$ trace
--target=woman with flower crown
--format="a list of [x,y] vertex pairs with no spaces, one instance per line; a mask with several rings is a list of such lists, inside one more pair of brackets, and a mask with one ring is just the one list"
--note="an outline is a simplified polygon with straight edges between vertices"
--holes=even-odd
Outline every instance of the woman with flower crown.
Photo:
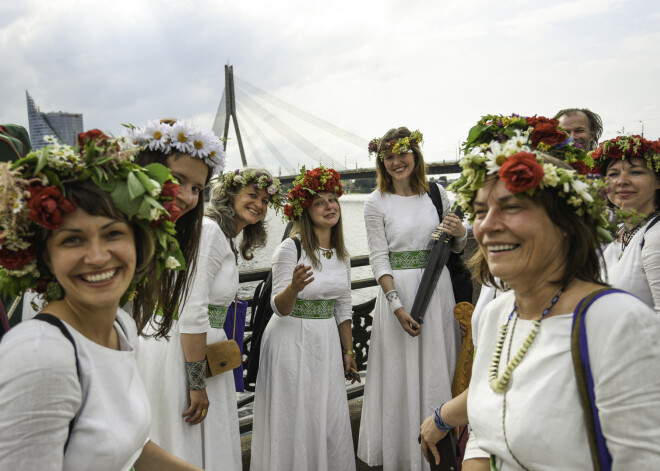
[[[509,290],[487,305],[479,320],[479,334],[469,390],[442,405],[422,424],[420,440],[425,457],[438,461],[435,443],[449,431],[469,421],[479,448],[490,458],[490,469],[513,470],[655,469],[660,459],[660,347],[656,340],[660,334],[660,318],[638,298],[622,291],[609,289],[601,280],[598,251],[602,243],[611,239],[609,216],[601,182],[591,182],[560,160],[543,152],[530,142],[536,128],[525,126],[523,130],[509,129],[509,139],[478,142],[461,162],[463,175],[448,188],[457,193],[457,202],[472,218],[479,251],[474,261],[474,272],[478,279]],[[574,146],[556,135],[559,146]],[[481,456],[467,451],[465,459]],[[479,124],[469,135],[480,134]]]
[[96,130],[80,135],[81,150],[55,143],[31,153],[13,164],[0,163],[0,225],[3,237],[0,241],[0,276],[3,294],[16,295],[31,287],[44,294],[47,305],[35,320],[26,320],[9,332],[0,344],[0,398],[0,468],[54,470],[199,469],[166,452],[148,439],[151,417],[148,400],[136,365],[137,337],[146,319],[134,312],[133,318],[120,307],[148,274],[157,277],[166,269],[181,270],[186,266],[174,235],[175,200],[178,188],[170,172],[160,164],[143,168],[131,162],[131,153],[121,150],[118,142]]
[[[156,304],[156,314],[140,339],[141,345],[138,362],[146,387],[154,417],[150,436],[155,442],[177,456],[200,466],[204,463],[201,451],[202,436],[201,427],[194,427],[203,420],[202,411],[209,407],[205,391],[189,390],[185,372],[184,342],[187,334],[182,334],[178,311],[188,298],[193,275],[196,271],[204,208],[204,189],[212,176],[222,171],[225,161],[224,145],[210,130],[190,125],[183,121],[167,119],[150,121],[143,127],[129,126],[126,132],[128,138],[141,149],[135,161],[142,165],[157,163],[167,166],[180,184],[180,189],[175,200],[178,216],[176,221],[177,237],[188,269],[184,272],[167,271],[158,279],[150,278],[146,284],[140,287],[133,303],[133,310],[144,311],[151,305]],[[170,365],[166,370],[160,365]]]
[[[426,178],[426,167],[420,147],[422,135],[419,131],[411,132],[405,127],[390,129],[382,138],[371,141],[370,152],[376,153],[378,186],[365,203],[364,215],[372,270],[381,288],[376,298],[357,456],[370,466],[382,465],[384,470],[418,470],[429,469],[414,441],[420,423],[433,409],[437,403],[451,398],[451,384],[458,354],[459,326],[453,315],[454,301],[451,280],[446,269],[441,274],[426,312],[423,326],[413,320],[410,313],[432,242],[430,236],[439,223],[437,210],[428,194],[429,188]],[[465,244],[467,233],[459,218],[450,212],[450,203],[444,188],[438,186],[443,204],[442,229],[454,238],[452,249],[459,253]]]
[[624,211],[634,212],[635,216],[630,218],[621,225],[616,239],[608,245],[604,251],[604,278],[613,286],[630,292],[636,295],[660,314],[660,224],[656,224],[660,219],[660,141],[649,141],[639,136],[620,136],[614,139],[603,142],[591,155],[600,174],[609,181],[608,198],[612,205]]
[[[291,234],[298,242],[289,237],[279,246],[273,257],[273,281],[271,305],[275,314],[269,321],[262,339],[260,366],[256,383],[252,443],[251,470],[290,471],[343,471],[356,469],[345,384],[356,369],[352,342],[350,260],[344,245],[340,205],[338,199],[342,194],[340,175],[332,169],[321,167],[308,171],[304,168],[295,181],[283,213],[294,223]],[[300,258],[296,247],[300,244]]]

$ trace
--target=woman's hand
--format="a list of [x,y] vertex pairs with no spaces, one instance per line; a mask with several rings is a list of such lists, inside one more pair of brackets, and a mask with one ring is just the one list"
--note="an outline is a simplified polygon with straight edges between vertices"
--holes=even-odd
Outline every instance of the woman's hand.
[[206,389],[202,389],[200,390],[190,390],[190,406],[187,411],[183,413],[182,417],[187,417],[185,421],[191,425],[196,425],[202,422],[206,417],[210,403],[207,396]]
[[415,321],[405,309],[400,308],[396,310],[395,314],[405,332],[406,332],[413,337],[417,336],[421,333],[421,328],[420,324]]
[[436,445],[440,440],[446,436],[448,432],[440,431],[435,424],[434,418],[433,414],[424,421],[420,428],[420,442],[423,454],[428,463],[429,461],[429,450],[432,454],[436,465],[440,465],[440,455],[437,449]]
[[459,239],[465,236],[467,230],[462,223],[461,219],[453,213],[449,213],[444,219],[439,227],[443,232],[457,239]]
[[344,352],[343,357],[345,377],[346,380],[351,380],[351,384],[355,383],[356,379],[351,375],[351,369],[357,372],[357,365],[354,357],[350,354]]
[[312,278],[313,273],[311,270],[312,266],[305,266],[304,264],[300,264],[295,266],[293,273],[292,280],[290,285],[291,289],[297,293],[301,292],[304,288],[314,280],[313,276]]

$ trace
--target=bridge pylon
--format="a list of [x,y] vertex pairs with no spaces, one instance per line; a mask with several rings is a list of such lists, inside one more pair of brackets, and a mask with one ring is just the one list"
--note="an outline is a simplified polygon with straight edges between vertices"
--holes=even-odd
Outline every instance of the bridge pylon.
[[247,167],[247,162],[241,136],[238,121],[236,115],[236,108],[234,87],[233,66],[229,65],[225,65],[225,86],[226,108],[226,113],[223,136],[224,140],[224,148],[226,151],[226,140],[228,136],[230,117],[233,117],[234,127],[243,167]]

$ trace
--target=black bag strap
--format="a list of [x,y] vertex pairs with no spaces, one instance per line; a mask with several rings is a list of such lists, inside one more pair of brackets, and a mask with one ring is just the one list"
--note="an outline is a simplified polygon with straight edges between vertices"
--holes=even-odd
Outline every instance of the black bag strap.
[[641,241],[640,248],[644,248],[645,239],[645,235],[647,231],[657,223],[660,219],[660,215],[658,215],[649,222],[646,226],[644,230],[644,234]]
[[[82,387],[82,383],[77,349],[76,344],[71,334],[62,321],[54,315],[47,313],[40,313],[33,318],[35,319],[46,322],[58,328],[62,333],[71,343],[73,347],[75,356],[77,376]],[[77,413],[71,420],[69,424],[69,432],[64,447],[64,451],[65,453],[77,418]]]
[[429,188],[429,195],[433,203],[436,208],[437,214],[438,212],[439,223],[441,223],[443,219],[443,206],[442,199],[439,188],[435,182],[428,182]]
[[301,257],[301,253],[302,249],[301,247],[301,243],[299,239],[295,237],[291,237],[295,244],[297,252],[297,259],[295,260],[299,261]]

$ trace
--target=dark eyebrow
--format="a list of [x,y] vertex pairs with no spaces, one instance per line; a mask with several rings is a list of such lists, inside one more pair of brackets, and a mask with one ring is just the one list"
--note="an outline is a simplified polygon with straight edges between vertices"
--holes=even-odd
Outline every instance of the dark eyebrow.
[[[80,233],[84,232],[80,229],[72,228],[61,227],[53,231],[54,234],[60,232],[65,232]],[[101,229],[104,230],[115,224],[119,224],[125,222],[123,221],[118,220],[114,220],[102,226]]]
[[[502,204],[513,199],[517,199],[515,195],[506,195],[501,197],[497,198],[497,203]],[[475,201],[474,204],[475,208],[476,206],[480,206],[484,207],[487,206],[485,202]]]

